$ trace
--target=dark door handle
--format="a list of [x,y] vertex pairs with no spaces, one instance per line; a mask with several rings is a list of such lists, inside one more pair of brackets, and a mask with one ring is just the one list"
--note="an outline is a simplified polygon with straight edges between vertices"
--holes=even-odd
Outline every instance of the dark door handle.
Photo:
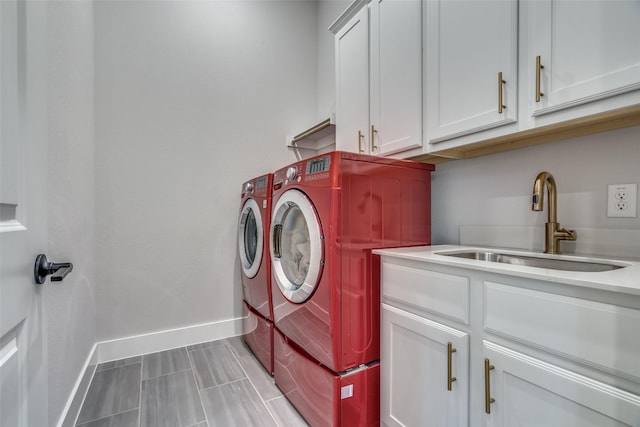
[[73,264],[69,262],[59,263],[49,262],[45,254],[39,254],[36,258],[34,269],[34,279],[36,284],[40,285],[44,283],[47,275],[51,275],[51,282],[62,281],[73,269]]

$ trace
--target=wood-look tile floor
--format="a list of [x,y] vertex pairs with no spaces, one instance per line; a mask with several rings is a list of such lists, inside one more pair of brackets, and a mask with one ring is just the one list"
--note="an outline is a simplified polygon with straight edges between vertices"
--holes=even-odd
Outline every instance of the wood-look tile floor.
[[160,427],[269,426],[308,426],[303,419],[276,387],[273,379],[259,363],[239,336],[222,340],[164,351],[98,365],[76,422],[76,427]]

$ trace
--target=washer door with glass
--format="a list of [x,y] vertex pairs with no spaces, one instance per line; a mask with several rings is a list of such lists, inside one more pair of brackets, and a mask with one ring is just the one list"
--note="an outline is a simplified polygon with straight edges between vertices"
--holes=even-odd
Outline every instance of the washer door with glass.
[[249,278],[253,278],[258,272],[262,258],[263,248],[263,223],[259,207],[257,202],[251,198],[246,200],[241,213],[239,221],[238,232],[239,251],[243,272]]
[[274,206],[270,234],[270,245],[272,264],[272,270],[278,286],[283,295],[290,301],[296,303],[304,302],[313,294],[321,272],[323,251],[320,225],[313,205],[304,193],[298,190],[293,189],[285,192]]

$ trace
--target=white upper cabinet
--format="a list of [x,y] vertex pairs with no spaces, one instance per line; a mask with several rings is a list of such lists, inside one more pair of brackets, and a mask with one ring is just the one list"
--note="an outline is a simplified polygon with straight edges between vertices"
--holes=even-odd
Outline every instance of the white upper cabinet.
[[479,1],[475,0],[456,1],[444,0],[425,1],[425,95],[427,138],[432,143],[516,122],[517,118],[517,71],[518,9],[516,0]]
[[[389,155],[422,146],[422,2],[418,0],[375,0],[365,6],[362,1],[356,1],[331,28],[336,36],[335,48],[336,74],[336,149],[378,155]],[[354,13],[357,7],[363,8]]]
[[374,0],[371,4],[371,130],[373,154],[386,155],[422,146],[422,2],[418,0]]
[[465,158],[533,143],[554,140],[556,134],[576,136],[631,125],[639,120],[640,102],[640,9],[638,0],[593,0],[587,1],[561,0],[424,0],[424,28],[425,144],[423,148],[401,153],[407,156],[430,154],[456,158]]
[[[630,92],[640,88],[640,3],[636,0],[600,1],[577,2],[570,0],[540,0],[527,3],[529,32],[531,36],[526,58],[528,77],[530,84],[527,96],[531,114],[536,117],[572,107]],[[539,66],[536,60],[539,56]]]
[[336,69],[336,149],[346,151],[364,153],[370,153],[369,128],[369,8],[364,7],[336,34],[335,43]]

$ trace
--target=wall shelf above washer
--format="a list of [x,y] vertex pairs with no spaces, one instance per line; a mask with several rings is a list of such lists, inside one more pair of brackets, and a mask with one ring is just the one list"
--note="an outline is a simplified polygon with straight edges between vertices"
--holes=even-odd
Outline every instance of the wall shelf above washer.
[[294,148],[299,148],[317,151],[322,150],[331,146],[335,146],[335,124],[333,118],[327,118],[327,119],[296,135],[292,137],[287,137],[287,147]]

